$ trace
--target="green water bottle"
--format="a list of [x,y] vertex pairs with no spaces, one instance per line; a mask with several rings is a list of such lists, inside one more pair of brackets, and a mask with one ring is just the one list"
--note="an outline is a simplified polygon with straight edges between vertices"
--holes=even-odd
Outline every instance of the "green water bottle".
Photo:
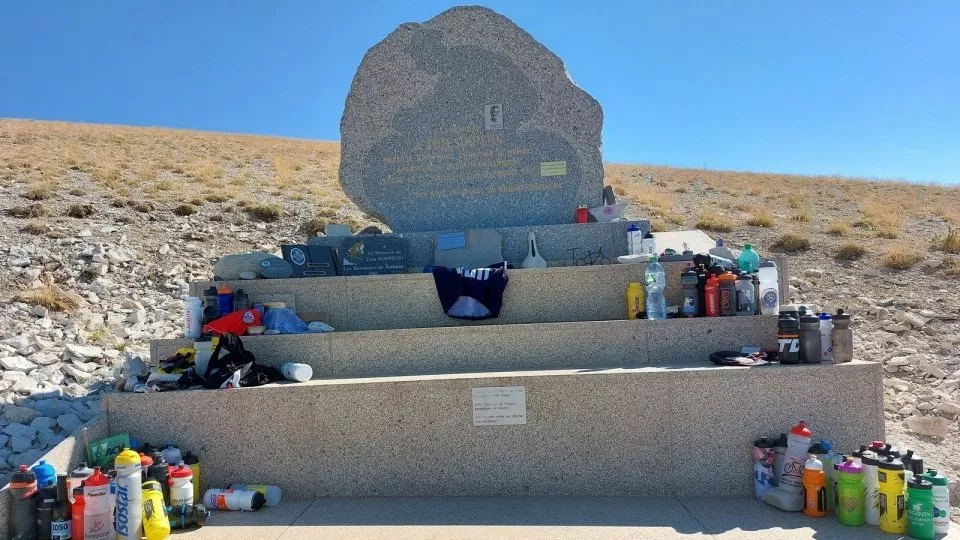
[[864,524],[865,520],[864,470],[861,464],[848,457],[838,468],[838,502],[836,510],[838,519],[842,524],[852,526],[860,526]]
[[934,540],[936,536],[933,518],[933,485],[927,480],[923,474],[917,474],[907,485],[907,513],[908,522],[907,533],[910,537],[920,540]]

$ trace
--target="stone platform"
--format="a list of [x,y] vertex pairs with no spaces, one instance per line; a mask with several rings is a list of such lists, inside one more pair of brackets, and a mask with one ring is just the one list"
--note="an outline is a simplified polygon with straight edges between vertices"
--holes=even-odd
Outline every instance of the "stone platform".
[[[866,441],[883,438],[881,372],[878,364],[860,362],[838,365],[771,366],[760,368],[718,368],[690,362],[654,367],[623,369],[580,369],[323,380],[225,391],[195,391],[107,395],[103,403],[110,433],[126,432],[153,441],[172,441],[201,455],[204,487],[240,482],[279,484],[290,498],[374,496],[504,496],[533,495],[608,496],[748,496],[751,492],[749,442],[760,436],[776,434],[804,418],[817,436],[829,438],[840,449],[852,449]],[[479,387],[525,387],[526,425],[473,425],[472,390]],[[145,424],[144,418],[172,419]]]

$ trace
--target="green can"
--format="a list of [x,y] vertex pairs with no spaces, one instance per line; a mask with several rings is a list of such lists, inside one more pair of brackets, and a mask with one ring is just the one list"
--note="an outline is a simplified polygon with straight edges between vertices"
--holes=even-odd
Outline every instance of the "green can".
[[917,475],[907,484],[907,514],[908,523],[907,532],[910,537],[920,540],[934,540],[936,536],[935,532],[933,516],[934,509],[932,484],[921,475]]
[[865,522],[864,474],[862,465],[856,462],[851,458],[846,458],[845,462],[838,466],[838,502],[836,510],[839,521],[843,524],[851,526],[862,526]]

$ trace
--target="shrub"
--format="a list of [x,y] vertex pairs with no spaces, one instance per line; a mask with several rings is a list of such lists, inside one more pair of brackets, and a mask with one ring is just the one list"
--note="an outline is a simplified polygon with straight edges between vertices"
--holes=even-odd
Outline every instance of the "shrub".
[[51,198],[54,190],[52,185],[48,183],[39,183],[29,188],[24,194],[24,198],[34,201],[41,201]]
[[789,207],[793,209],[798,210],[802,208],[805,202],[804,197],[798,195],[794,195],[788,198],[788,203]]
[[149,213],[154,210],[154,206],[150,202],[146,201],[136,201],[138,202],[133,202],[130,206],[138,212],[143,213]]
[[270,222],[277,221],[280,217],[282,212],[280,206],[275,204],[256,204],[248,207],[246,210],[251,216],[261,221]]
[[700,212],[698,221],[695,226],[696,228],[707,231],[726,233],[733,231],[733,225],[730,220],[720,215]]
[[771,215],[764,213],[758,213],[750,217],[747,221],[747,225],[752,226],[768,228],[772,228],[774,225],[774,219]]
[[669,230],[666,224],[658,220],[651,223],[651,232],[665,232]]
[[846,222],[836,221],[831,223],[828,229],[828,232],[833,235],[843,237],[848,235],[850,231],[850,227]]
[[784,252],[793,252],[804,251],[810,248],[811,242],[806,238],[792,233],[788,233],[779,237],[775,243],[770,246],[772,250]]
[[95,213],[93,206],[88,204],[72,204],[68,209],[66,214],[70,217],[81,219],[91,216]]
[[20,230],[25,233],[35,235],[45,235],[51,231],[51,226],[38,222],[29,222],[23,226]]
[[320,233],[324,232],[327,224],[327,219],[317,216],[304,223],[300,228],[300,233],[310,237],[316,236]]
[[881,229],[876,231],[876,236],[880,238],[889,239],[894,239],[898,238],[898,232],[894,230],[890,229]]
[[190,199],[189,204],[199,207],[199,206],[203,206],[205,201],[199,198],[195,198],[191,200]]
[[21,218],[36,218],[48,215],[48,210],[42,204],[33,204],[28,206],[14,207],[7,210],[8,214],[14,217]]
[[685,187],[681,186],[682,187],[678,187],[673,190],[677,193],[682,194],[687,192],[687,190]]
[[180,217],[188,216],[196,214],[198,210],[195,206],[188,204],[181,204],[171,211],[177,216],[182,216]]
[[78,188],[74,188],[69,191],[69,194],[75,196],[81,196],[86,195],[87,192],[85,190]]
[[798,222],[808,222],[810,221],[809,214],[805,211],[799,211],[794,217],[793,219]]
[[868,250],[860,244],[855,242],[845,242],[838,250],[835,256],[835,259],[847,261],[857,260],[867,253]]
[[932,249],[952,254],[960,254],[960,232],[950,229],[944,237],[934,237],[932,241]]
[[924,258],[918,253],[911,251],[907,248],[896,248],[886,253],[882,260],[883,266],[896,270],[906,270],[912,268]]
[[942,269],[943,273],[948,276],[955,277],[960,277],[960,259],[951,259],[946,261]]
[[75,294],[65,291],[56,285],[48,283],[42,287],[25,292],[19,296],[19,300],[31,304],[40,305],[52,311],[59,312],[68,312],[80,306],[80,300]]
[[220,194],[209,194],[205,196],[205,201],[212,203],[222,203],[226,202],[230,199],[228,196]]

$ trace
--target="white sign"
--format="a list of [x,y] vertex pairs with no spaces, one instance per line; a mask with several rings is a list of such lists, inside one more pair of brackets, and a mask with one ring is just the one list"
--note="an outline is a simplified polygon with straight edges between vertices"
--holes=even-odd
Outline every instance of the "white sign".
[[525,389],[523,385],[513,387],[484,387],[472,389],[473,415],[473,422],[474,426],[497,425],[511,425],[526,424],[526,410]]

